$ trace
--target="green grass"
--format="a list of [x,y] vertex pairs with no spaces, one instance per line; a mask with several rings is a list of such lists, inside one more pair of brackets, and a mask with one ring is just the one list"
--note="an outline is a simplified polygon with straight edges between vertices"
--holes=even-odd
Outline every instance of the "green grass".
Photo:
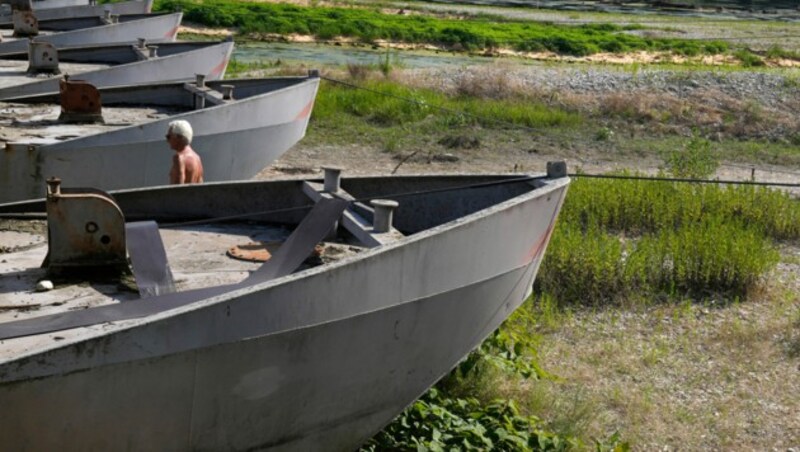
[[352,37],[364,42],[373,42],[379,39],[407,43],[430,43],[450,48],[468,50],[501,47],[508,47],[523,51],[550,51],[561,54],[582,56],[602,52],[622,52],[642,50],[669,51],[684,55],[715,54],[727,51],[729,46],[721,41],[698,41],[679,39],[656,39],[639,37],[624,32],[642,28],[637,25],[620,26],[607,23],[568,25],[512,20],[494,16],[475,16],[464,20],[439,18],[422,15],[407,15],[388,14],[365,8],[311,7],[281,4],[241,2],[233,0],[159,0],[154,9],[158,11],[183,10],[185,20],[213,27],[237,27],[243,33],[263,33],[311,35],[322,41],[336,37]]
[[733,298],[746,296],[779,260],[774,242],[800,239],[800,203],[785,193],[760,187],[704,185],[628,180],[593,180],[577,178],[571,187],[537,281],[537,288],[562,304],[598,305],[633,299],[680,299],[686,296],[701,298],[712,295]]
[[328,84],[319,92],[313,115],[315,121],[325,122],[340,121],[342,113],[363,120],[370,124],[383,127],[407,125],[425,120],[431,115],[435,115],[439,130],[444,131],[454,126],[516,127],[542,128],[547,127],[578,127],[583,119],[577,114],[527,99],[489,99],[483,100],[465,96],[453,98],[431,90],[409,88],[396,83],[385,81],[364,81],[359,84],[363,89],[357,89],[338,84]]

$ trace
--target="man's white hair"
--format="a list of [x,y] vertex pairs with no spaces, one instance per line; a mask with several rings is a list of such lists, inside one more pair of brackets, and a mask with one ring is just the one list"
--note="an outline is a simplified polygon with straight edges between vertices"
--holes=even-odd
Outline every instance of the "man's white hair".
[[189,122],[185,120],[176,120],[169,123],[168,129],[168,133],[181,136],[185,138],[188,144],[190,144],[192,140],[193,136],[193,130]]

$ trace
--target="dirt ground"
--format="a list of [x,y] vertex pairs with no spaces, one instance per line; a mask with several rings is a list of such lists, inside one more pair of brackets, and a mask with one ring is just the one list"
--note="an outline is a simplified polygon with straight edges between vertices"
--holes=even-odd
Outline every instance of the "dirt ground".
[[[664,161],[658,157],[617,158],[602,151],[587,149],[577,152],[569,150],[549,149],[543,152],[534,153],[525,148],[514,148],[508,145],[494,152],[465,151],[461,150],[454,151],[438,148],[410,150],[399,153],[391,153],[381,150],[379,143],[352,144],[341,146],[318,144],[307,144],[301,141],[279,159],[258,174],[257,179],[303,178],[322,175],[323,168],[330,166],[343,168],[343,176],[428,174],[505,173],[544,172],[548,161],[566,160],[569,173],[580,171],[589,174],[598,174],[625,169],[653,175],[663,167]],[[798,183],[798,176],[793,168],[770,165],[722,163],[714,177],[723,180],[754,180],[763,182]]]

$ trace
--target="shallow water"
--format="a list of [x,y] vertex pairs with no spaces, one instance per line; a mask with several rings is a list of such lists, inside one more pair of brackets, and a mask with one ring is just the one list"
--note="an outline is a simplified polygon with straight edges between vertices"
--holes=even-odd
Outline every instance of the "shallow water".
[[760,10],[769,9],[798,9],[798,0],[650,0],[615,0],[614,2],[598,0],[473,0],[468,3],[478,3],[490,5],[509,5],[539,7],[545,8],[576,7],[582,6],[586,7],[603,5],[610,6],[629,6],[638,8],[645,11],[652,5],[665,6],[705,8],[726,8],[747,10],[752,9]]
[[[732,17],[749,19],[785,21],[800,21],[800,2],[796,0],[460,0],[459,3],[487,6],[510,6],[534,9],[549,9],[573,11],[592,11],[637,14],[658,14],[681,15],[697,17]],[[440,5],[450,3],[448,0],[427,0],[431,3]]]
[[360,47],[306,44],[268,43],[253,42],[237,44],[233,57],[236,61],[243,63],[253,63],[257,62],[272,63],[279,61],[284,64],[289,63],[314,63],[328,65],[345,65],[349,64],[368,65],[378,65],[388,57],[392,66],[410,68],[452,66],[458,67],[467,65],[488,64],[495,62],[492,58],[442,52],[426,52],[374,50],[370,48]]

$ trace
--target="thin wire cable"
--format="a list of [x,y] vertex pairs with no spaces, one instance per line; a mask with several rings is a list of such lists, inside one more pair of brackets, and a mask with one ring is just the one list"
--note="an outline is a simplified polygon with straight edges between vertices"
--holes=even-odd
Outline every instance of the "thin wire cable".
[[[499,185],[529,181],[534,180],[541,177],[527,175],[519,177],[512,177],[501,180],[434,189],[405,192],[358,198],[349,200],[350,204],[363,203],[377,198],[398,199],[411,196],[417,196],[450,191],[464,190]],[[309,205],[262,211],[205,219],[182,222],[170,223],[159,225],[160,228],[171,228],[213,223],[273,214],[285,213],[296,211],[311,209],[313,205]]]
[[[726,180],[715,180],[684,178],[652,177],[646,176],[605,175],[578,173],[570,173],[568,177],[583,178],[638,180],[656,182],[741,185],[795,187],[800,187],[800,183],[791,184],[787,183]],[[422,190],[358,198],[350,201],[351,205],[357,203],[362,203],[379,197],[389,199],[401,199],[405,197],[426,195],[450,191],[464,190],[536,180],[541,177],[528,175],[520,177],[513,177],[496,181],[486,182],[427,190]],[[206,219],[160,225],[161,228],[171,228],[214,223],[287,212],[309,209],[314,205],[309,205],[289,208],[278,209]]]
[[[736,168],[749,169],[753,169],[757,171],[767,171],[758,168],[753,165],[738,164],[732,163],[721,163],[720,166],[732,167]],[[800,172],[789,171],[787,170],[770,169],[769,172],[798,176],[800,176]]]
[[662,177],[640,176],[610,175],[575,173],[570,173],[569,177],[582,178],[615,179],[624,180],[632,180],[655,181],[677,183],[717,184],[738,185],[767,186],[790,187],[800,187],[800,183],[765,182],[755,181],[743,181],[731,180],[709,179],[675,178]]
[[[800,183],[760,182],[752,181],[721,180],[641,176],[610,175],[579,173],[569,173],[568,177],[579,178],[585,178],[631,180],[637,180],[654,182],[714,184],[792,187],[800,187]],[[518,177],[511,177],[496,181],[485,182],[433,189],[412,191],[358,198],[350,200],[350,204],[361,203],[377,198],[396,199],[401,199],[405,197],[432,194],[450,191],[464,190],[536,180],[543,176],[526,175]],[[275,214],[312,209],[313,205],[308,205],[268,210],[182,222],[160,224],[159,227],[164,229],[209,224]],[[30,214],[0,213],[0,218],[17,218],[21,215],[31,218],[34,216]]]

